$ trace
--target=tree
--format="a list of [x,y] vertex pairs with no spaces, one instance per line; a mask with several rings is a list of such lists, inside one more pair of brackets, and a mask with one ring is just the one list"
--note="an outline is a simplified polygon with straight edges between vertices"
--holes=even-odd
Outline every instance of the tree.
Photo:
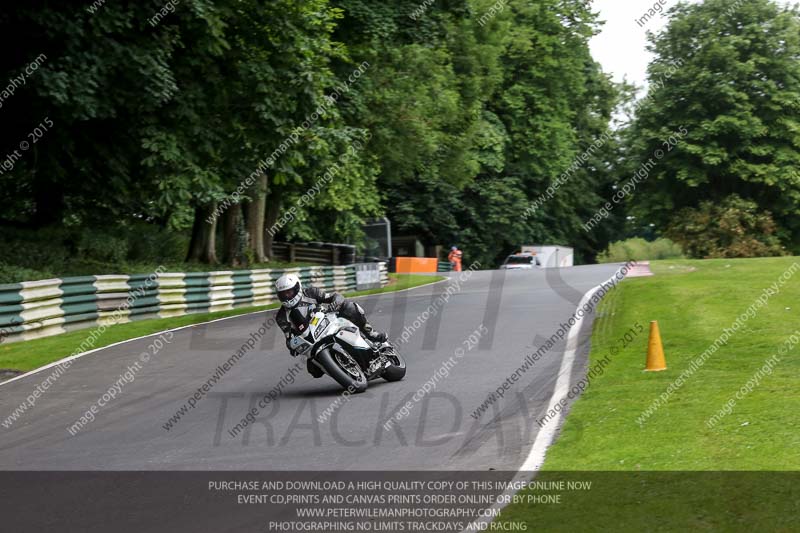
[[[4,146],[11,146],[40,120],[51,119],[54,125],[36,146],[34,155],[19,162],[11,172],[3,173],[4,223],[40,227],[68,222],[73,225],[128,224],[142,219],[180,231],[192,228],[189,259],[216,262],[217,219],[233,206],[246,203],[250,256],[257,261],[264,260],[263,237],[267,188],[307,189],[363,131],[345,126],[334,109],[306,127],[300,127],[322,105],[327,90],[339,83],[328,66],[333,57],[341,57],[345,50],[329,38],[340,14],[329,7],[327,0],[228,0],[216,2],[197,0],[187,2],[153,27],[147,21],[164,6],[156,0],[136,3],[109,3],[91,12],[82,5],[58,4],[33,5],[0,14],[0,25],[8,31],[12,26],[21,39],[5,57],[8,72],[16,72],[40,50],[47,60],[4,113]],[[225,231],[221,235],[227,257],[239,244],[223,242],[228,238],[239,239],[240,232]],[[358,189],[358,195],[367,195],[368,187]]]
[[605,131],[616,100],[616,89],[591,58],[587,45],[596,25],[587,2],[555,0],[537,4],[513,0],[497,12],[494,1],[482,0],[437,4],[419,15],[416,6],[405,2],[372,3],[361,0],[339,0],[346,17],[335,33],[357,59],[366,58],[376,67],[357,88],[352,107],[346,108],[347,118],[368,127],[374,136],[369,148],[381,165],[379,183],[387,198],[387,213],[397,231],[416,234],[428,244],[461,244],[467,256],[489,265],[524,242],[556,240],[575,243],[588,257],[605,245],[604,237],[585,237],[580,229],[581,215],[590,213],[601,201],[600,192],[610,188],[610,173],[604,152],[574,178],[569,191],[547,205],[548,209],[527,222],[522,213],[570,165],[572,160]]
[[523,242],[570,242],[587,258],[601,248],[609,235],[585,235],[579,224],[612,190],[614,147],[593,153],[542,210],[527,218],[522,214],[605,131],[618,93],[589,55],[587,41],[598,26],[586,0],[509,1],[499,12],[495,0],[442,1],[423,11],[403,0],[247,0],[188,0],[153,27],[146,21],[163,6],[156,0],[108,4],[93,10],[67,3],[43,3],[0,13],[0,25],[23,36],[4,58],[10,75],[40,50],[49,58],[32,81],[14,97],[16,106],[3,106],[5,146],[13,146],[33,115],[52,119],[54,126],[31,154],[2,176],[3,225],[32,226],[43,232],[49,226],[131,228],[133,224],[153,224],[176,234],[190,233],[188,260],[238,265],[245,258],[260,262],[271,256],[271,241],[275,238],[359,242],[363,219],[386,212],[400,231],[419,235],[428,244],[461,244],[469,258],[488,266]]
[[208,37],[219,24],[212,11],[201,17],[195,17],[182,34],[175,31],[153,32],[147,21],[162,5],[152,0],[124,5],[109,3],[96,13],[91,13],[81,4],[33,2],[14,10],[4,10],[0,18],[4,35],[15,36],[15,45],[6,47],[3,71],[18,75],[37,54],[46,58],[3,112],[3,147],[16,144],[40,122],[52,121],[52,126],[10,172],[2,174],[3,181],[17,184],[15,188],[0,187],[0,200],[13,208],[6,212],[17,222],[39,228],[69,222],[73,224],[107,224],[109,219],[154,215],[151,208],[160,189],[158,177],[147,172],[141,163],[147,152],[142,147],[150,142],[167,157],[182,157],[155,119],[177,91],[175,72],[171,65],[177,49],[187,46],[199,56],[218,44]]
[[[733,3],[722,0],[708,0],[696,4],[681,3],[670,11],[671,20],[666,30],[651,37],[651,49],[657,57],[649,68],[650,93],[640,107],[632,136],[638,140],[634,153],[639,161],[645,161],[660,149],[668,152],[635,194],[636,214],[664,228],[678,209],[698,207],[701,201],[721,202],[732,194],[756,203],[761,210],[770,209],[779,227],[784,228],[784,243],[800,251],[800,219],[796,216],[800,195],[800,176],[793,172],[800,164],[800,104],[800,14],[796,8],[782,8],[770,0],[755,0]],[[675,150],[668,151],[663,142],[681,128],[686,128],[688,134]]]
[[261,172],[248,192],[251,199],[246,205],[246,209],[247,221],[246,225],[249,239],[248,246],[255,262],[262,263],[267,260],[264,249],[264,232],[266,208],[267,182],[267,173]]

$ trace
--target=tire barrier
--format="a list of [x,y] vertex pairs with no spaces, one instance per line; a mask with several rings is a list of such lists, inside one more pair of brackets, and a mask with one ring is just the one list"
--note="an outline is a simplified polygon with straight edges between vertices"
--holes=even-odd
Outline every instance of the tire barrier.
[[[167,273],[158,269],[150,275],[102,275],[52,279],[0,285],[0,343],[34,339],[101,325],[109,325],[147,319],[179,316],[191,313],[204,313],[228,310],[240,307],[261,306],[277,302],[273,282],[284,273],[295,273],[305,285],[338,292],[352,291],[362,287],[357,285],[357,265],[313,267],[205,272]],[[381,286],[388,283],[386,263],[379,263],[368,266],[379,271]]]
[[439,266],[439,261],[435,258],[400,257],[395,257],[395,271],[398,273],[437,273]]

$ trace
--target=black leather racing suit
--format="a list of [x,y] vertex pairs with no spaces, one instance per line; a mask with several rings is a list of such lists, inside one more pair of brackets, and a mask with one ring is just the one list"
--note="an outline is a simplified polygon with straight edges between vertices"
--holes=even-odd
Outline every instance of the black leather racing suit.
[[[331,310],[338,313],[342,317],[348,319],[370,338],[376,334],[367,321],[363,308],[359,305],[334,292],[326,292],[313,286],[302,290],[303,295],[296,307],[307,306],[314,306],[318,304],[328,304]],[[290,310],[283,306],[277,311],[276,322],[283,332],[286,338],[287,348],[292,332],[292,326],[289,316]],[[320,377],[323,373],[315,366],[309,363],[308,370],[314,377]]]

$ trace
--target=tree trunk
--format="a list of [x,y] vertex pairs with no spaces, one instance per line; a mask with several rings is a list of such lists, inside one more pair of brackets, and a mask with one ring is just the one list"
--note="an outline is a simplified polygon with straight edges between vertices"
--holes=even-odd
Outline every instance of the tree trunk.
[[272,247],[274,240],[274,235],[281,229],[275,225],[279,218],[281,203],[282,189],[272,186],[268,193],[266,201],[266,207],[264,231],[264,249],[265,253],[270,260],[274,259]]
[[216,202],[196,207],[195,212],[191,238],[187,257],[187,261],[191,261],[212,264],[217,264],[216,247],[216,217],[213,216],[216,209]]
[[195,207],[195,210],[193,224],[191,232],[191,237],[187,253],[186,260],[187,262],[198,261],[201,254],[202,246],[202,215],[200,207]]
[[261,173],[256,181],[248,192],[251,199],[248,203],[246,214],[246,228],[249,235],[249,240],[248,247],[251,252],[253,261],[257,263],[262,263],[267,261],[264,251],[264,230],[267,189],[267,174]]
[[239,225],[241,214],[241,206],[238,204],[229,207],[224,213],[222,217],[223,256],[223,263],[236,267],[241,266],[241,258],[239,257],[240,239]]

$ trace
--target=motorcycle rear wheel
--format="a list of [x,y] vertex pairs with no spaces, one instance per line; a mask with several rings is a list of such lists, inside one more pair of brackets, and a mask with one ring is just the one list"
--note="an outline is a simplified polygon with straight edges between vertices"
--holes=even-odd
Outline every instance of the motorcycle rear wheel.
[[392,364],[392,366],[386,369],[382,375],[382,376],[386,381],[391,382],[399,381],[403,379],[406,373],[406,364],[404,359],[394,347],[392,346],[390,350],[383,352]]

